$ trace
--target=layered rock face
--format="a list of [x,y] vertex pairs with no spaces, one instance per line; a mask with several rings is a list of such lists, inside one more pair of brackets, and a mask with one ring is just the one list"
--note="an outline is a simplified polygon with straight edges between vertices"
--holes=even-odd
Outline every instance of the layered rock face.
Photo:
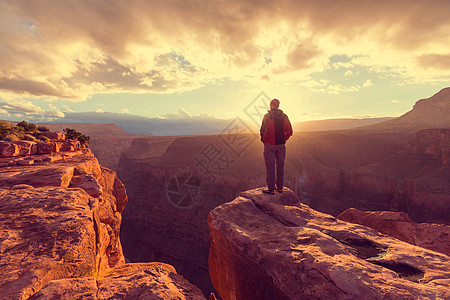
[[450,257],[450,227],[442,224],[422,223],[416,223],[411,220],[408,215],[402,212],[378,211],[369,211],[363,212],[357,209],[351,208],[340,214],[337,219],[362,225],[374,229],[380,232],[411,244],[442,253]]
[[[48,154],[60,152],[73,151],[83,148],[79,141],[66,140],[66,141],[39,142],[29,141],[0,142],[0,158],[17,157],[25,157],[19,160],[15,159],[12,159],[11,162],[15,162],[18,164],[32,164],[35,162],[31,162],[39,158],[34,156],[30,157],[30,155]],[[3,160],[2,165],[7,166],[8,164],[8,160]]]
[[420,222],[432,222],[450,224],[450,169],[449,165],[450,129],[430,129],[417,132],[415,139],[403,147],[400,151],[385,159],[369,165],[349,170],[343,174],[341,200],[346,201],[353,207],[365,210],[377,210],[400,211],[406,212],[413,220]]
[[209,256],[210,276],[215,287],[223,299],[398,299],[446,299],[450,297],[450,258],[445,255],[406,243],[380,233],[372,229],[338,220],[332,216],[318,212],[301,203],[295,193],[287,190],[274,196],[263,194],[260,188],[241,193],[234,201],[222,205],[211,211],[208,220],[211,237],[211,246]]
[[125,188],[114,172],[101,166],[88,148],[73,151],[27,156],[33,163],[25,166],[19,163],[22,157],[9,157],[0,159],[0,229],[0,299],[28,299],[33,296],[37,299],[78,299],[82,298],[97,299],[113,298],[172,299],[172,295],[181,299],[204,299],[199,290],[177,275],[173,267],[163,264],[155,264],[129,265],[125,263],[119,236],[122,212],[127,202],[127,197]]

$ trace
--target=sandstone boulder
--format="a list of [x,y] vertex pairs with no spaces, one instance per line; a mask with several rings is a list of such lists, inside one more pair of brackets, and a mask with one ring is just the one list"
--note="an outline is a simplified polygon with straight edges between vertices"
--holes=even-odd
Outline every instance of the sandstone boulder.
[[1,142],[0,145],[0,157],[5,157],[18,156],[19,154],[19,148],[17,144],[9,142]]
[[450,226],[441,224],[421,223],[416,223],[412,221],[406,213],[400,212],[378,211],[369,211],[363,212],[354,208],[351,208],[340,214],[337,219],[362,225],[374,229],[380,232],[411,244],[442,253],[450,256]]
[[48,142],[38,142],[37,145],[37,153],[40,154],[50,154],[53,150],[53,143]]
[[223,299],[419,299],[446,299],[450,297],[450,260],[448,256],[403,242],[366,227],[341,221],[332,216],[315,211],[300,202],[294,192],[288,191],[274,196],[263,194],[260,188],[242,193],[233,201],[222,205],[212,210],[208,218],[211,240],[209,263],[210,276],[215,287]]
[[63,141],[56,141],[51,143],[53,147],[52,152],[60,152],[62,147],[63,147],[64,143]]
[[86,191],[90,196],[94,197],[98,197],[103,193],[103,189],[99,184],[96,179],[93,175],[85,174],[81,174],[83,175],[77,175],[72,177],[69,187],[74,188],[80,188]]
[[17,142],[13,142],[18,145],[19,149],[19,156],[33,155],[37,153],[37,143],[32,141],[15,141]]
[[60,149],[62,151],[75,151],[81,148],[81,145],[79,141],[77,140],[66,140],[63,144]]
[[30,141],[15,141],[11,142],[4,142],[0,143],[0,157],[11,157],[20,156],[33,155],[37,153],[38,151],[38,147],[36,142]]
[[65,134],[61,132],[57,131],[56,132],[48,131],[47,132],[43,132],[38,135],[38,138],[45,137],[46,137],[52,140],[64,140],[65,138]]

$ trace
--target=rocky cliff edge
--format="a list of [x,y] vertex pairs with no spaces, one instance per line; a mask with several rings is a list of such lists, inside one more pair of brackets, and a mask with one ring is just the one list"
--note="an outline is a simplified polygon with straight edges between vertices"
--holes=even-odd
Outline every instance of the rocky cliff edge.
[[274,196],[263,194],[260,188],[241,193],[234,201],[222,205],[211,211],[208,218],[211,240],[209,259],[209,270],[213,284],[223,299],[434,299],[450,299],[450,258],[446,255],[406,243],[369,228],[339,220],[332,216],[315,211],[300,202],[295,194],[288,190]]
[[126,264],[119,238],[121,215],[127,200],[126,190],[114,172],[101,166],[88,148],[42,154],[38,152],[24,154],[19,157],[11,156],[0,158],[0,299],[186,299],[205,299],[200,290],[178,275],[172,266],[161,263]]

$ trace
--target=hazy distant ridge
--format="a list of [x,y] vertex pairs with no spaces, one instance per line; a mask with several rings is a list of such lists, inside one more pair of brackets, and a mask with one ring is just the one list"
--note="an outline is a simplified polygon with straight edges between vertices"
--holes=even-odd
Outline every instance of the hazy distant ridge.
[[299,122],[293,124],[294,131],[320,131],[337,130],[341,130],[359,127],[366,126],[390,120],[394,119],[394,117],[381,117],[379,118],[375,118],[353,119],[349,118],[335,119],[315,120]]

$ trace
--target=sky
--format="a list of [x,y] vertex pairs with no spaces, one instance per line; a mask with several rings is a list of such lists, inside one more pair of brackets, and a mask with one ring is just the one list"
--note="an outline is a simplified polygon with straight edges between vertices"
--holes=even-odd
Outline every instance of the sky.
[[410,110],[417,100],[430,97],[441,89],[450,86],[450,0],[335,1],[331,0],[304,1],[298,0],[262,1],[188,0],[84,0],[72,1],[50,0],[33,1],[19,0],[0,0],[0,119],[49,121],[62,118],[69,113],[86,112],[104,113],[108,112],[166,119],[208,118],[231,119],[237,116],[246,117],[245,110],[262,92],[270,98],[279,98],[282,108],[293,121],[351,117],[356,118],[398,116]]

